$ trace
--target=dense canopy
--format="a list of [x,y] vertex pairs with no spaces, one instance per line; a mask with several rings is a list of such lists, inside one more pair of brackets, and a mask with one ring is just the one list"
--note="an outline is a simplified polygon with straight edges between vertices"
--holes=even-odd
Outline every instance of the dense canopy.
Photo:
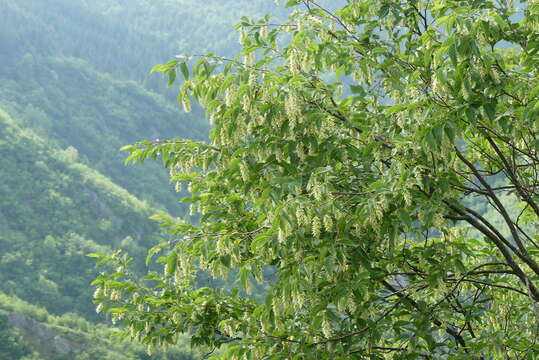
[[[533,359],[538,351],[539,207],[539,3],[503,1],[348,0],[338,11],[309,0],[290,0],[286,5],[296,7],[286,24],[244,18],[238,26],[243,52],[231,59],[209,54],[203,57],[180,57],[154,69],[167,75],[170,83],[183,76],[178,99],[188,112],[192,99],[203,106],[212,124],[209,143],[179,139],[145,141],[129,147],[129,162],[160,156],[174,181],[189,188],[193,221],[157,217],[176,239],[156,246],[149,255],[161,254],[164,273],[150,273],[143,281],[130,276],[128,255],[105,257],[100,261],[117,263],[117,272],[102,275],[95,280],[98,310],[107,309],[129,335],[153,347],[173,343],[182,332],[191,333],[193,344],[216,348],[225,344],[223,359]],[[195,278],[203,272],[236,279],[237,291],[199,286]]]

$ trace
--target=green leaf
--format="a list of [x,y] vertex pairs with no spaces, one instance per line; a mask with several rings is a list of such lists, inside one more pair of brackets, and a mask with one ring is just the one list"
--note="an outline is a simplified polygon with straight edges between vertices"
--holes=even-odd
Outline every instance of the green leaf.
[[176,71],[175,69],[171,69],[167,71],[168,79],[167,86],[171,86],[175,81],[176,77]]
[[285,5],[285,8],[287,8],[299,5],[299,0],[288,0]]
[[494,120],[495,116],[496,108],[496,104],[492,102],[488,102],[483,104],[483,107],[489,119],[490,120]]
[[173,251],[168,255],[167,260],[167,275],[172,275],[175,273],[177,264],[177,255],[176,251]]
[[220,260],[223,265],[228,268],[230,268],[231,262],[231,256],[228,254],[220,257]]
[[446,135],[451,142],[454,142],[456,138],[456,130],[453,124],[449,122],[446,122],[443,128]]
[[150,261],[154,254],[158,252],[162,249],[168,246],[169,246],[168,242],[163,242],[151,248],[148,252],[148,254],[145,261],[146,266],[148,266]]
[[185,80],[188,80],[189,78],[189,70],[186,63],[185,62],[181,62],[179,65],[180,69]]
[[157,65],[152,68],[150,72],[152,73],[157,72],[162,72],[166,70],[166,69],[165,65],[159,64],[161,65]]
[[133,149],[135,147],[132,145],[127,145],[122,147],[121,146],[120,151],[124,151]]

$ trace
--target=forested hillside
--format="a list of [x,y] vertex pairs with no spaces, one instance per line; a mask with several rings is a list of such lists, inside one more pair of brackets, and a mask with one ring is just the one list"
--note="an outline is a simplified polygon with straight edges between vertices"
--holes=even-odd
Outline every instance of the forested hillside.
[[0,291],[15,295],[27,301],[44,307],[55,315],[69,311],[78,313],[90,319],[96,319],[90,299],[91,291],[88,285],[97,274],[92,261],[84,255],[95,252],[109,252],[117,248],[129,249],[139,253],[161,239],[159,228],[146,218],[156,212],[148,203],[139,200],[98,172],[77,160],[77,152],[73,146],[63,151],[49,144],[31,130],[19,127],[7,112],[0,110],[0,174],[2,180],[0,191],[0,245],[2,252],[0,262]]
[[[193,346],[224,349],[223,355],[211,359],[370,359],[389,360],[538,359],[537,325],[539,298],[539,72],[539,2],[349,0],[333,8],[325,8],[315,0],[286,0],[286,6],[296,8],[286,27],[243,21],[240,28],[242,52],[223,67],[215,66],[215,57],[178,58],[156,68],[172,83],[179,83],[179,96],[189,109],[190,100],[204,107],[214,126],[207,141],[144,141],[129,147],[131,162],[164,159],[174,181],[187,181],[192,212],[200,216],[200,222],[162,218],[162,225],[180,238],[159,248],[162,271],[151,275],[156,282],[147,286],[131,275],[126,258],[103,256],[101,261],[116,265],[117,272],[101,274],[94,284],[97,309],[119,320],[126,335],[155,349],[174,342],[178,334],[190,333]],[[216,278],[230,276],[239,279],[237,289],[197,286],[200,270]],[[253,291],[253,285],[266,283],[269,287],[256,298],[243,295]]]
[[[179,54],[214,51],[229,55],[239,48],[232,26],[244,14],[261,15],[273,5],[265,1],[206,2],[186,1],[168,1],[158,4],[151,1],[134,1],[0,0],[0,192],[0,295],[0,313],[0,359],[164,359],[164,355],[146,356],[140,346],[122,344],[109,349],[106,338],[111,332],[103,325],[94,325],[108,320],[96,314],[92,303],[90,282],[98,275],[94,260],[84,256],[89,253],[110,253],[118,249],[126,250],[137,259],[136,271],[144,272],[143,261],[148,248],[169,238],[149,216],[166,212],[183,217],[185,209],[177,202],[181,196],[168,181],[168,173],[159,162],[149,162],[140,167],[123,166],[125,155],[118,150],[123,146],[141,140],[178,136],[202,140],[207,136],[208,126],[201,112],[183,114],[175,100],[176,89],[166,89],[160,76],[149,74],[152,67]],[[52,335],[65,334],[75,352],[59,352],[36,332],[29,331],[25,324]],[[187,359],[195,356],[187,351],[173,350],[167,356],[176,359]]]
[[[149,78],[149,71],[155,64],[166,61],[178,53],[219,50],[226,54],[233,51],[237,44],[231,27],[241,13],[261,14],[268,7],[266,1],[250,2],[234,2],[228,5],[203,4],[175,1],[167,2],[163,7],[147,1],[127,2],[106,1],[76,2],[61,0],[47,1],[31,0],[22,2],[13,0],[0,0],[0,11],[4,19],[0,24],[0,62],[0,103],[18,115],[19,119],[62,147],[73,146],[79,151],[82,161],[100,171],[136,195],[154,202],[158,206],[166,206],[169,211],[177,212],[179,208],[172,187],[168,186],[166,173],[153,164],[147,164],[145,170],[119,167],[125,156],[117,151],[120,147],[141,139],[177,136],[199,139],[206,136],[207,128],[201,112],[190,115],[182,113],[175,102],[175,89],[168,96],[155,93],[150,89],[164,90],[160,76],[153,75],[153,86]],[[249,4],[240,12],[241,5]]]
[[539,3],[501,1],[269,0],[0,0],[0,360],[41,360],[350,359],[536,359],[539,294],[539,57]]
[[181,113],[175,106],[160,95],[150,92],[134,81],[116,80],[109,75],[96,72],[84,59],[47,57],[27,53],[14,64],[3,66],[0,71],[0,103],[16,115],[22,125],[33,128],[40,134],[64,148],[71,146],[77,149],[81,161],[98,170],[136,195],[177,211],[176,197],[167,183],[166,174],[159,164],[148,164],[144,175],[137,169],[122,166],[124,154],[118,152],[119,148],[144,136],[152,138],[165,137],[174,134],[183,134],[200,139],[205,125],[201,120]]
[[[91,63],[98,71],[111,73],[122,78],[147,82],[150,68],[155,64],[167,61],[175,55],[182,53],[204,53],[210,51],[225,55],[234,53],[238,49],[237,36],[232,30],[232,25],[236,23],[242,15],[261,16],[270,11],[284,12],[271,1],[264,0],[212,1],[173,0],[156,2],[148,0],[110,0],[88,1],[51,0],[46,2],[38,0],[0,0],[3,21],[0,25],[0,41],[13,60],[29,52],[40,55],[82,58]],[[159,86],[160,81],[155,81],[154,86]]]
[[[93,261],[85,255],[91,253],[111,253],[118,248],[138,255],[137,271],[144,271],[143,260],[146,249],[165,238],[157,226],[147,218],[158,211],[147,203],[139,200],[98,172],[77,161],[77,151],[72,147],[62,150],[48,143],[30,129],[19,127],[7,112],[0,109],[0,175],[3,180],[0,189],[0,299],[0,359],[13,360],[26,355],[25,359],[146,359],[145,351],[142,347],[109,339],[113,332],[104,325],[95,325],[105,320],[94,312],[89,284],[98,274]],[[166,354],[153,357],[159,359],[194,359],[185,341]]]
[[166,352],[158,352],[153,357],[147,356],[145,347],[135,343],[111,337],[114,331],[103,324],[95,324],[84,319],[72,312],[66,313],[61,316],[52,315],[42,308],[32,305],[13,296],[7,296],[0,292],[0,359],[11,360],[19,359],[32,360],[88,360],[92,359],[107,360],[153,359],[160,360],[192,360],[198,357],[189,347],[186,337],[182,338],[175,347]]

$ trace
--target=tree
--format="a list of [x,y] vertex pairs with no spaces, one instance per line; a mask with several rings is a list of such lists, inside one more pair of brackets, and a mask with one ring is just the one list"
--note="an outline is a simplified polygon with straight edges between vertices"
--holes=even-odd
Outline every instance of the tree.
[[[181,333],[190,332],[194,346],[226,347],[223,359],[533,359],[537,353],[539,280],[539,154],[539,3],[502,1],[351,0],[335,12],[311,0],[290,0],[287,5],[297,7],[286,24],[243,18],[238,26],[243,52],[232,60],[216,56],[178,58],[155,68],[174,82],[178,73],[184,76],[178,101],[189,111],[191,98],[203,106],[213,126],[208,143],[179,139],[146,141],[127,147],[131,163],[159,156],[171,171],[172,181],[189,186],[191,209],[201,217],[196,224],[158,217],[175,238],[150,250],[150,257],[160,251],[164,274],[151,273],[143,283],[129,276],[127,254],[103,258],[118,265],[117,273],[103,274],[95,281],[98,310],[107,309],[131,336],[151,346],[170,344]],[[237,290],[199,287],[194,279],[198,270],[225,277],[232,272],[237,280]],[[256,281],[268,284],[260,302],[247,295]]]
[[7,315],[0,311],[0,359],[3,360],[20,359],[24,356],[30,353],[28,346],[20,334],[18,330],[10,326]]

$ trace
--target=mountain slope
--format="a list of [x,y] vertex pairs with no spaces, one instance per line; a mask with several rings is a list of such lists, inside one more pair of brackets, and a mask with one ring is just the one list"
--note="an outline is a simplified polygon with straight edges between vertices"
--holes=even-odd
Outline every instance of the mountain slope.
[[[150,77],[148,69],[180,53],[213,51],[231,55],[237,48],[237,35],[231,28],[244,12],[263,14],[269,6],[266,0],[239,0],[234,2],[169,0],[160,3],[144,0],[123,1],[101,0],[92,1],[47,0],[0,0],[0,179],[0,292],[10,295],[3,304],[22,300],[39,307],[48,316],[24,322],[47,333],[49,318],[68,313],[79,321],[82,317],[93,322],[104,322],[103,318],[95,313],[89,284],[97,275],[93,260],[84,255],[91,252],[109,253],[121,247],[137,260],[136,269],[142,272],[146,249],[167,236],[147,217],[159,211],[182,215],[184,211],[177,201],[180,197],[168,182],[168,175],[159,163],[151,162],[134,167],[124,167],[119,147],[144,139],[179,137],[204,139],[208,130],[203,114],[195,108],[193,114],[183,114],[174,100],[176,90],[172,88],[165,93],[162,79],[156,75]],[[39,335],[20,326],[17,332],[13,321],[21,311],[0,307],[0,343],[5,340],[15,352],[37,351],[42,359],[56,359],[54,351],[40,348],[42,341]],[[82,359],[124,359],[113,352],[87,353]],[[125,359],[151,358],[125,351]],[[91,332],[92,337],[106,337],[108,331]],[[60,334],[63,330],[57,328],[51,333]],[[63,358],[75,358],[72,353]],[[25,339],[13,335],[18,332]]]
[[3,20],[0,24],[0,104],[23,121],[22,125],[35,129],[41,136],[55,141],[63,148],[73,145],[79,152],[81,161],[98,170],[137,196],[177,214],[182,213],[166,173],[157,165],[149,163],[142,168],[126,168],[122,166],[124,155],[118,152],[119,147],[144,139],[178,137],[204,139],[209,128],[200,110],[196,108],[194,114],[183,114],[175,101],[176,89],[171,89],[164,95],[159,95],[149,89],[163,90],[163,80],[156,74],[149,79],[149,69],[158,63],[167,61],[178,53],[214,52],[229,55],[237,50],[237,34],[231,26],[244,14],[260,16],[271,10],[285,11],[268,0],[222,2],[213,0],[205,2],[182,0],[169,0],[158,3],[146,0],[113,1],[109,0],[85,1],[53,0],[0,0],[0,10]]
[[76,161],[76,151],[72,148],[61,150],[49,144],[30,130],[21,128],[4,110],[0,112],[0,194],[0,291],[16,295],[25,300],[44,307],[55,314],[73,311],[92,319],[96,318],[91,300],[91,289],[89,284],[97,275],[93,261],[84,256],[91,252],[108,252],[121,247],[143,258],[144,250],[162,239],[158,226],[147,218],[157,211],[96,171]]
[[11,59],[16,59],[28,52],[35,55],[82,58],[92,64],[98,71],[112,74],[116,77],[140,81],[148,81],[148,72],[153,65],[163,62],[180,53],[197,53],[210,51],[229,56],[238,50],[236,33],[232,27],[244,14],[259,17],[270,11],[287,12],[268,0],[201,1],[185,0],[169,0],[156,2],[149,0],[80,0],[76,1],[60,0],[24,0],[0,0],[0,11],[3,15],[3,20],[0,24],[0,40]]
[[62,147],[72,146],[77,149],[83,162],[102,172],[116,182],[138,196],[177,211],[177,197],[168,184],[168,176],[159,164],[148,163],[145,168],[123,167],[124,155],[117,150],[126,144],[147,138],[160,138],[178,135],[193,138],[202,138],[206,127],[204,123],[182,113],[164,98],[145,89],[133,82],[113,80],[110,76],[95,71],[85,61],[68,58],[39,57],[28,54],[15,65],[2,67],[0,71],[0,104],[15,114],[22,125],[36,129],[42,136],[55,141]]
[[[22,358],[36,360],[87,360],[92,359],[107,360],[124,360],[149,359],[144,346],[134,343],[110,338],[114,331],[104,325],[91,323],[73,313],[68,313],[61,316],[52,315],[42,308],[32,305],[17,298],[0,293],[0,360],[16,360]],[[181,339],[179,343],[167,352],[159,352],[150,358],[157,360],[193,360],[199,357],[189,349],[187,337]]]

